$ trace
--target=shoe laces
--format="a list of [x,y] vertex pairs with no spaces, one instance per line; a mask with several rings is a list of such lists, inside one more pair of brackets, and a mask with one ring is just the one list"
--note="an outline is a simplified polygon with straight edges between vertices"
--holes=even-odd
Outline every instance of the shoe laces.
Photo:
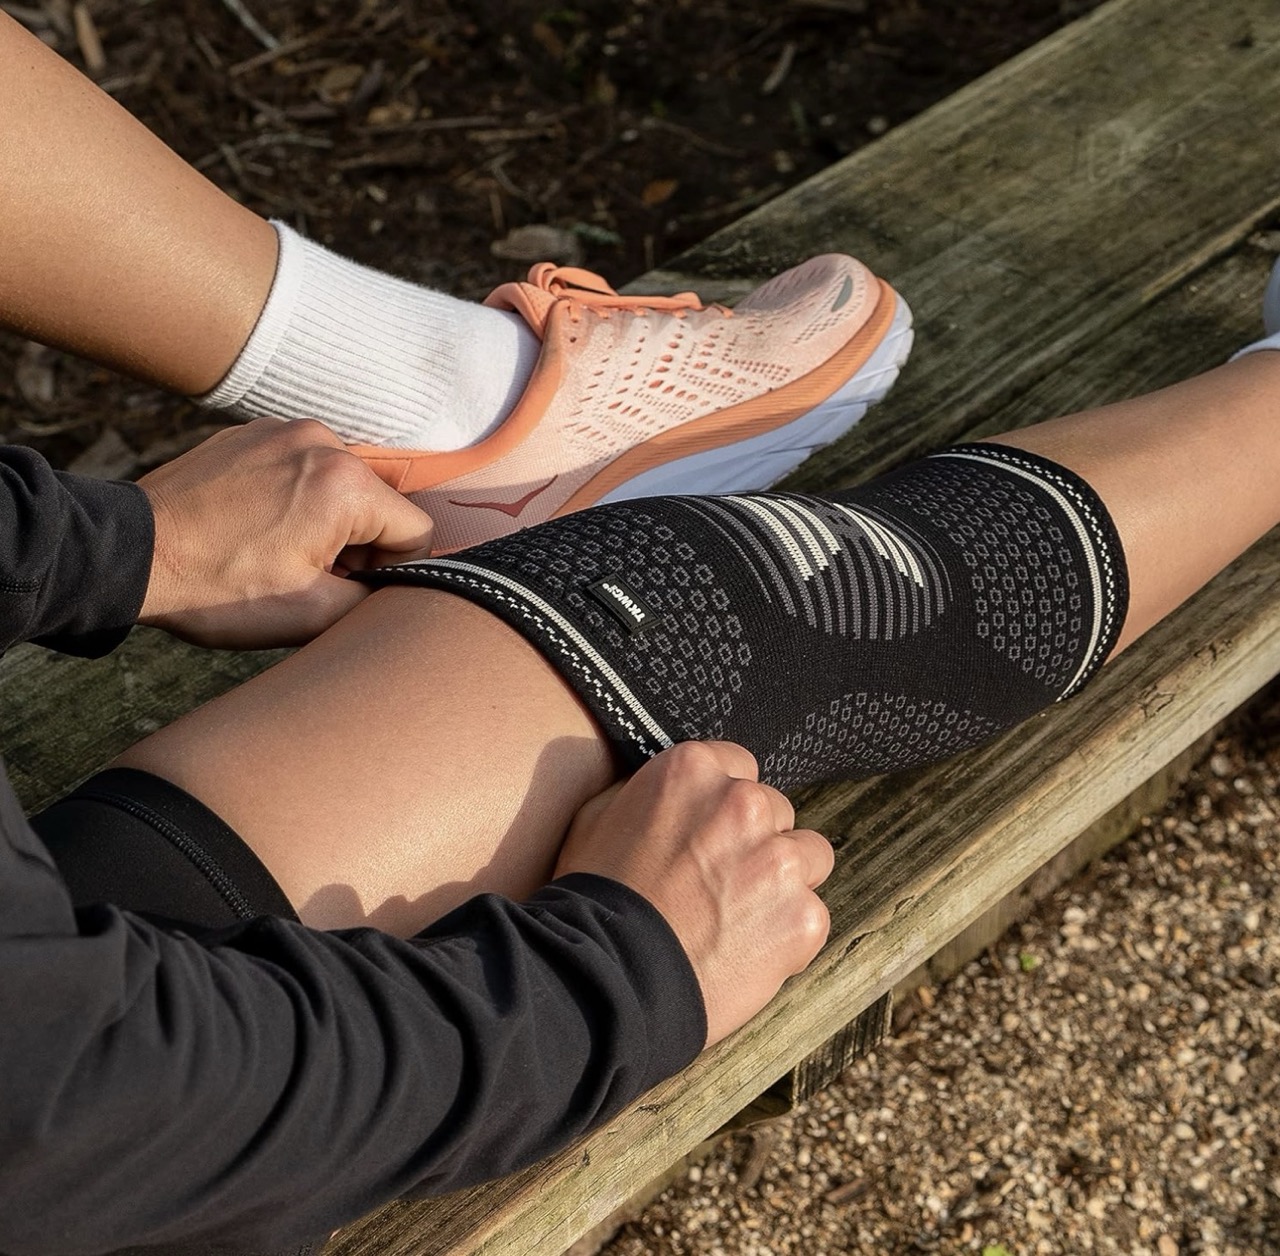
[[682,319],[692,312],[701,312],[709,308],[731,318],[733,311],[721,305],[706,306],[694,292],[685,292],[670,296],[625,296],[618,293],[599,275],[581,268],[559,266],[547,262],[535,265],[529,274],[527,283],[546,292],[554,298],[567,300],[573,308],[573,321],[579,321],[582,309],[586,309],[606,320],[614,310],[629,311],[643,315],[651,311],[669,312]]

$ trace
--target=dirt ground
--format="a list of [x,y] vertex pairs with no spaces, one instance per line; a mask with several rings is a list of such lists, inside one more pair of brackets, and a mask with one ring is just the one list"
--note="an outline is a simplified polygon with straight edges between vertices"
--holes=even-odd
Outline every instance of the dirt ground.
[[1217,745],[1180,793],[1134,837],[1039,907],[1034,916],[946,985],[898,1008],[895,1035],[800,1111],[760,1135],[735,1134],[604,1248],[604,1256],[1065,1256],[1271,1256],[1280,1251],[1280,722],[1280,690],[1273,686]]
[[[1096,4],[1095,0],[308,0],[21,0],[0,4],[82,68],[88,55],[100,84],[217,184],[259,212],[279,217],[363,262],[473,298],[523,273],[534,260],[579,261],[623,283],[900,122]],[[192,406],[115,379],[108,373],[0,335],[0,435],[33,444],[64,466],[108,435],[89,462],[118,475],[144,469],[181,448],[181,436],[209,421]]]

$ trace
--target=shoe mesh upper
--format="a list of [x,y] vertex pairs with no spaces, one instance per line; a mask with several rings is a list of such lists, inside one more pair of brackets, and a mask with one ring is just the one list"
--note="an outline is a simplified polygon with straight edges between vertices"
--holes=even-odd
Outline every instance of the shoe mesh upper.
[[435,519],[438,547],[448,548],[454,535],[480,540],[484,513],[491,516],[494,536],[510,531],[512,517],[522,526],[547,519],[614,459],[647,440],[767,394],[804,377],[835,355],[863,326],[880,297],[879,284],[865,267],[851,258],[826,255],[770,280],[729,313],[720,307],[658,310],[624,297],[615,308],[598,301],[581,305],[570,290],[549,307],[546,290],[520,284],[513,307],[529,309],[530,324],[542,324],[546,341],[539,374],[558,361],[562,374],[544,402],[539,398],[537,373],[525,404],[545,404],[544,415],[518,447],[436,488],[412,495]]

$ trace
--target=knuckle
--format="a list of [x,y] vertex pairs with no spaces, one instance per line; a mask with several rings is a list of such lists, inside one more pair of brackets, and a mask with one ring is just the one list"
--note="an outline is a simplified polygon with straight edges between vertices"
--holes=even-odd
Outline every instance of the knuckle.
[[664,766],[668,773],[684,776],[705,773],[716,768],[716,762],[713,750],[704,743],[696,741],[680,742],[669,749],[663,757]]
[[317,472],[325,489],[331,494],[352,497],[362,494],[366,487],[367,468],[360,460],[342,448],[324,447],[310,451]]
[[801,855],[794,842],[790,838],[779,837],[770,843],[766,857],[768,869],[774,882],[786,883],[801,878],[803,870]]
[[333,445],[336,439],[333,431],[320,421],[311,417],[289,421],[285,429],[289,437],[299,445],[321,444]]
[[765,829],[776,831],[771,804],[764,787],[750,781],[737,779],[730,784],[725,798],[735,820],[753,830]]
[[826,906],[816,894],[809,893],[805,902],[798,913],[797,926],[799,938],[815,952],[826,942],[830,928],[830,914]]
[[759,786],[764,798],[769,802],[769,812],[774,822],[778,823],[780,816],[782,822],[779,827],[789,830],[794,827],[795,815],[794,807],[785,794],[770,786],[763,784]]

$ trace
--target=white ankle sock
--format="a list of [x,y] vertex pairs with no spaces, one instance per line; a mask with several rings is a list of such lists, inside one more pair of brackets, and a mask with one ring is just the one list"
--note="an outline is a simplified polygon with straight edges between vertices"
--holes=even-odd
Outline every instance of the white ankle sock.
[[541,342],[518,315],[450,297],[362,266],[309,241],[282,223],[272,222],[280,241],[275,280],[257,324],[227,376],[199,402],[243,417],[318,418],[350,443],[448,451],[474,444],[503,422],[525,389],[541,350]]
[[1246,347],[1235,354],[1231,360],[1259,350],[1280,350],[1280,259],[1273,268],[1263,301],[1264,327],[1268,335],[1264,338]]

